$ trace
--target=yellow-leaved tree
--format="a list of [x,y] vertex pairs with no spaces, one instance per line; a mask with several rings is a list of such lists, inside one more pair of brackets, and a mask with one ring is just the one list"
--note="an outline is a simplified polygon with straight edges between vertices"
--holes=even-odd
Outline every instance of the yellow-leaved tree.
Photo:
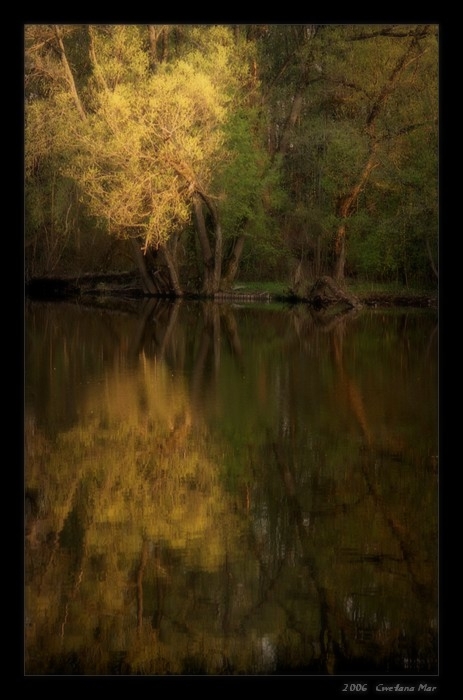
[[226,143],[226,124],[240,101],[240,93],[246,86],[247,59],[238,59],[231,27],[185,27],[180,49],[168,60],[159,60],[157,39],[168,34],[153,27],[134,25],[56,26],[26,28],[26,52],[29,77],[37,80],[43,61],[53,69],[41,72],[41,80],[46,87],[39,95],[30,90],[26,113],[26,161],[32,164],[45,129],[48,145],[47,154],[54,153],[60,175],[78,186],[81,201],[111,236],[131,240],[145,292],[183,294],[179,273],[180,236],[194,216],[203,270],[203,291],[213,293],[220,288],[222,257],[222,231],[220,217],[220,171],[234,158]]

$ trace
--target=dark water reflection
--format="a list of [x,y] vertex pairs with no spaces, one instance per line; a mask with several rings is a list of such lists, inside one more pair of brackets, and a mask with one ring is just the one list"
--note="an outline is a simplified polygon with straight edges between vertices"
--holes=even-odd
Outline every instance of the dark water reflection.
[[141,675],[156,674],[437,674],[438,482],[437,455],[437,319],[434,311],[362,311],[349,319],[312,315],[307,307],[234,307],[202,302],[161,303],[150,300],[129,313],[94,310],[71,305],[28,302],[26,310],[25,506],[25,674]]

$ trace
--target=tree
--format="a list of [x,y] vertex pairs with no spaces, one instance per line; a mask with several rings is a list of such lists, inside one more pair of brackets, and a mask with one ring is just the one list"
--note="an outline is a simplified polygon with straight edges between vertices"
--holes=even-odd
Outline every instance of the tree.
[[[319,245],[330,243],[324,257],[335,277],[342,280],[346,263],[346,239],[349,231],[359,230],[359,215],[370,220],[361,233],[365,237],[380,224],[385,206],[383,182],[390,177],[397,182],[397,168],[410,167],[415,162],[415,177],[427,184],[432,210],[437,211],[435,174],[428,168],[419,171],[421,148],[428,150],[437,122],[437,58],[436,27],[428,25],[320,25],[301,27],[268,27],[260,40],[262,57],[267,59],[266,102],[269,112],[269,140],[271,151],[282,155],[284,176],[291,198],[293,215],[288,211],[285,223],[288,239],[302,262],[311,255],[318,273],[323,259]],[[368,217],[367,202],[381,180],[375,213]],[[388,166],[395,161],[395,174]]]
[[[213,171],[226,157],[222,127],[227,115],[230,87],[226,77],[231,75],[225,28],[216,28],[210,46],[209,67],[214,66],[214,75],[208,76],[199,64],[197,51],[168,63],[156,63],[155,73],[150,70],[150,54],[144,47],[145,27],[121,26],[86,27],[87,37],[81,51],[88,50],[90,68],[84,86],[79,86],[72,70],[65,39],[74,40],[78,34],[55,26],[47,38],[47,58],[53,66],[53,74],[47,76],[55,90],[43,99],[34,98],[33,109],[28,110],[28,152],[36,151],[35,126],[40,118],[47,124],[54,151],[62,157],[61,172],[79,185],[82,199],[95,216],[106,222],[109,234],[132,241],[146,292],[152,293],[163,291],[163,286],[153,276],[152,262],[158,256],[162,257],[169,276],[167,291],[181,294],[176,250],[178,234],[190,219],[192,204],[198,212],[198,201],[205,205],[212,221],[215,248],[212,282],[206,284],[207,291],[214,291],[220,285],[221,247],[221,228],[214,194],[209,191]],[[37,53],[30,48],[28,58],[37,66]],[[153,66],[153,43],[151,43],[151,62]],[[58,64],[51,54],[53,50],[58,57]],[[210,259],[205,257],[206,273]]]
[[[414,65],[430,49],[428,40],[431,35],[431,27],[418,25],[395,32],[388,28],[371,31],[367,29],[359,32],[355,29],[350,41],[369,42],[372,38],[375,48],[382,45],[377,41],[385,38],[387,42],[384,50],[385,68],[374,64],[373,53],[367,53],[368,61],[360,67],[369,70],[372,63],[375,69],[373,75],[378,87],[367,82],[362,90],[353,82],[347,87],[355,92],[361,91],[367,94],[367,101],[362,100],[366,107],[366,115],[363,126],[366,137],[365,154],[356,175],[338,196],[336,202],[336,215],[339,221],[336,231],[335,242],[335,259],[334,274],[337,279],[343,279],[346,259],[346,243],[347,221],[354,212],[360,195],[363,191],[372,173],[381,163],[380,150],[384,147],[384,143],[418,126],[408,123],[408,113],[397,114],[405,121],[391,121],[386,110],[396,93],[404,94],[404,87],[410,88],[414,81]],[[397,38],[405,40],[405,44],[397,48],[394,43]],[[363,57],[362,47],[360,48],[360,62],[355,61],[354,65],[358,66]],[[351,51],[351,57],[355,56],[355,52]],[[394,45],[389,42],[392,36]],[[391,135],[391,126],[395,133]]]
[[31,25],[26,26],[26,245],[32,269],[57,267],[72,251],[73,235],[86,219],[98,238],[131,246],[147,294],[180,294],[189,289],[209,295],[233,283],[243,262],[250,270],[281,270],[290,251],[301,279],[330,273],[341,280],[345,274],[366,273],[385,278],[424,279],[437,275],[437,31],[431,25]]
[[[271,201],[276,184],[275,173],[265,148],[262,114],[260,107],[260,83],[257,73],[255,44],[238,28],[215,26],[207,29],[203,27],[191,27],[185,42],[183,57],[195,70],[208,76],[215,87],[224,98],[226,107],[221,128],[223,142],[219,148],[207,158],[208,176],[201,181],[209,181],[209,189],[203,186],[197,176],[194,186],[194,222],[204,270],[202,292],[208,294],[231,285],[237,274],[245,244],[266,228],[262,224],[265,214],[265,201]],[[192,187],[192,177],[188,179]]]

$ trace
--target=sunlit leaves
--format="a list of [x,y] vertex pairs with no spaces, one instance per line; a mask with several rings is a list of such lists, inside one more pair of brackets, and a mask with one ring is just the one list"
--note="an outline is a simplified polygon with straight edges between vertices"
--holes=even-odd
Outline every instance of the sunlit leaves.
[[[82,90],[87,108],[86,121],[79,120],[65,80],[55,100],[43,102],[41,114],[36,108],[29,110],[28,151],[27,166],[30,171],[40,154],[55,153],[63,163],[63,173],[77,181],[82,189],[82,201],[87,203],[92,213],[106,222],[108,231],[116,235],[143,235],[145,245],[157,246],[167,241],[172,232],[189,220],[190,196],[196,187],[206,193],[210,189],[212,174],[226,157],[223,127],[232,93],[239,88],[239,76],[232,70],[233,44],[229,30],[224,27],[211,30],[212,42],[206,52],[197,48],[193,30],[191,48],[178,61],[160,64],[154,74],[149,74],[144,28],[134,25],[103,25],[88,27],[88,42],[94,76]],[[44,142],[40,120],[46,122],[49,143]],[[202,46],[209,33],[205,27],[198,34]]]
[[94,48],[101,74],[109,89],[113,89],[120,84],[135,84],[146,79],[148,68],[148,55],[143,46],[143,37],[142,33],[145,28],[139,25],[104,25],[100,27],[90,27],[94,43]]

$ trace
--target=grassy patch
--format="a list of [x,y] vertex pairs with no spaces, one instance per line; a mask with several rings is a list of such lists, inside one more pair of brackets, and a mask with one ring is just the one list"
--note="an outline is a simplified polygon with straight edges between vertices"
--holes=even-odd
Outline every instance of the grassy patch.
[[413,297],[418,295],[427,296],[433,296],[437,295],[437,287],[433,288],[426,288],[416,287],[418,288],[407,287],[398,283],[384,283],[356,280],[346,280],[344,286],[349,292],[361,298],[372,295],[392,295],[404,297]]
[[[386,283],[361,280],[352,280],[346,279],[341,286],[350,293],[360,297],[366,297],[370,295],[392,295],[406,297],[411,297],[419,295],[428,296],[436,296],[438,291],[437,286],[435,288],[407,287],[395,282]],[[258,293],[267,292],[273,295],[282,296],[287,296],[289,293],[289,285],[287,281],[237,281],[233,287],[233,291],[240,293]]]
[[272,295],[281,296],[279,295],[286,296],[289,292],[289,287],[287,282],[279,281],[257,282],[252,282],[248,281],[242,282],[237,281],[233,287],[233,291],[237,293],[262,293],[267,292]]

